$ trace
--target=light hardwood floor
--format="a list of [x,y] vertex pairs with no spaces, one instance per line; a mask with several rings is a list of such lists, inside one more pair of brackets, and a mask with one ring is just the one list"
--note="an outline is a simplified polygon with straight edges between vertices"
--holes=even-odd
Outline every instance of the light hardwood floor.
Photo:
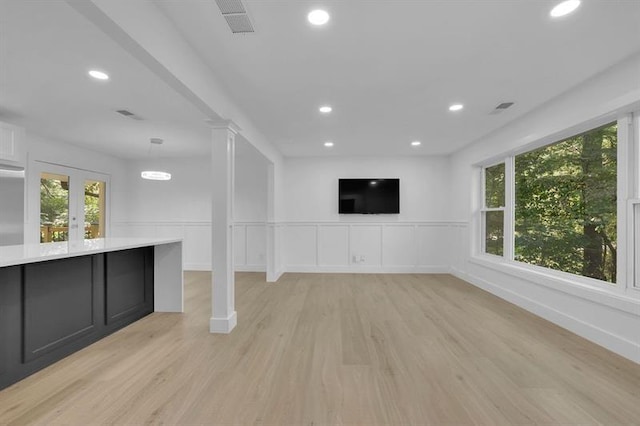
[[225,424],[319,425],[323,424],[418,425],[640,424],[640,366],[609,352],[449,275],[285,274],[276,285],[264,283],[264,274],[237,273],[236,295],[239,324],[231,335],[209,335],[210,279],[209,273],[186,273],[186,314],[153,314],[9,388],[0,393],[0,424]]

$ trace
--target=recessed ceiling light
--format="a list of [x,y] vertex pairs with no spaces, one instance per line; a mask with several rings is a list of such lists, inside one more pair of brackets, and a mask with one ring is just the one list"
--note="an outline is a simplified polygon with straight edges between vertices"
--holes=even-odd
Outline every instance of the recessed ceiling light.
[[415,141],[411,142],[411,145],[414,146],[420,146],[421,144],[421,142],[419,141]]
[[98,70],[90,70],[88,73],[90,76],[96,79],[101,80],[108,80],[109,78],[108,74]]
[[330,17],[327,11],[321,9],[317,9],[312,11],[308,14],[308,21],[312,24],[318,26],[326,24],[329,21]]
[[330,106],[321,106],[319,109],[320,112],[324,114],[327,114],[332,112],[332,107]]
[[454,104],[449,107],[450,112],[451,111],[459,111],[463,109],[465,107],[461,104]]
[[581,4],[581,0],[567,0],[560,3],[553,8],[550,12],[550,16],[555,18],[564,16],[576,10]]
[[332,142],[325,142],[324,145],[326,147],[333,147],[334,145],[334,143]]

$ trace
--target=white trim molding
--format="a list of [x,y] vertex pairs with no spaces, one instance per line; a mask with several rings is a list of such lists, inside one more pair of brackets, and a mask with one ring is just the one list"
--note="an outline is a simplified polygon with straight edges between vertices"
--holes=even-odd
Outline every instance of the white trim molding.
[[[487,256],[471,256],[465,243],[470,237],[474,227],[459,225],[454,238],[451,274],[572,332],[635,362],[640,363],[640,342],[637,331],[640,327],[640,299],[633,294],[623,294],[613,288],[587,285],[578,277],[573,277],[568,274],[558,276],[552,271],[548,272],[500,259],[496,260]],[[464,253],[456,258],[455,253]]]
[[236,327],[237,323],[237,312],[233,311],[227,318],[218,318],[210,317],[210,333],[214,333],[229,334]]
[[284,263],[284,271],[289,272],[416,273],[448,273],[450,268],[451,229],[460,222],[444,221],[401,221],[389,222],[343,221],[291,222],[283,222]]

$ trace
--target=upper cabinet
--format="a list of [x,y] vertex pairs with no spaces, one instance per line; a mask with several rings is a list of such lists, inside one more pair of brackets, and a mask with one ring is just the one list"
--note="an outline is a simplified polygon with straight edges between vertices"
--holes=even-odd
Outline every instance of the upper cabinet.
[[0,122],[0,164],[14,166],[25,167],[26,164],[25,129],[8,123]]

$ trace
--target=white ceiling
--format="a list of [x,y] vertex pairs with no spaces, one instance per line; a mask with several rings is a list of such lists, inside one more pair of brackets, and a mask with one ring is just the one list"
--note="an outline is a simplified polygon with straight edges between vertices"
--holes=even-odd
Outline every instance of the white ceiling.
[[[539,0],[406,0],[384,1],[358,0],[258,0],[244,1],[257,33],[233,36],[213,0],[155,1],[226,86],[228,92],[269,140],[290,156],[337,155],[419,155],[451,153],[640,50],[640,0],[586,0],[574,15],[555,21],[547,17],[553,1]],[[181,156],[202,155],[209,152],[209,130],[202,120],[206,117],[63,1],[31,0],[0,0],[0,119],[23,125],[32,132],[128,158],[141,158],[147,155],[150,137],[164,138],[163,155]],[[324,6],[333,16],[327,28],[312,28],[305,19],[312,6]],[[85,74],[91,67],[104,68],[112,77],[108,83],[97,83]],[[515,101],[516,105],[500,115],[488,114],[502,101]],[[146,120],[129,120],[113,112],[118,109],[128,109]],[[446,109],[452,101],[465,103],[465,110],[454,115]],[[325,102],[335,107],[331,116],[321,116],[316,109]],[[329,139],[336,144],[330,151],[321,145]],[[413,139],[424,143],[419,149],[408,146]]]
[[[640,50],[640,0],[585,0],[575,14],[554,21],[548,15],[555,1],[537,0],[403,0],[385,1],[357,0],[244,0],[256,30],[254,34],[232,35],[213,0],[158,1],[159,6],[203,57],[262,132],[288,156],[342,155],[448,154],[498,128],[584,80]],[[306,13],[318,6],[326,8],[333,17],[326,28],[314,28],[306,22]],[[500,115],[488,115],[502,101],[514,101],[516,106]],[[316,108],[325,103],[331,104],[335,110],[330,117],[321,117]],[[454,102],[464,102],[465,110],[457,114],[449,113],[448,106]],[[421,140],[423,144],[419,150],[408,146],[412,140]],[[332,150],[325,149],[321,144],[329,139],[336,144]]]
[[[0,0],[0,120],[12,122],[26,127],[27,131],[125,158],[143,158],[149,154],[150,138],[156,137],[164,139],[161,156],[194,156],[209,152],[210,129],[204,123],[204,116],[92,24],[68,6],[65,1]],[[93,67],[107,71],[111,78],[109,82],[99,82],[89,77],[86,72]],[[126,109],[142,117],[145,121],[137,121],[118,115],[115,110]]]

